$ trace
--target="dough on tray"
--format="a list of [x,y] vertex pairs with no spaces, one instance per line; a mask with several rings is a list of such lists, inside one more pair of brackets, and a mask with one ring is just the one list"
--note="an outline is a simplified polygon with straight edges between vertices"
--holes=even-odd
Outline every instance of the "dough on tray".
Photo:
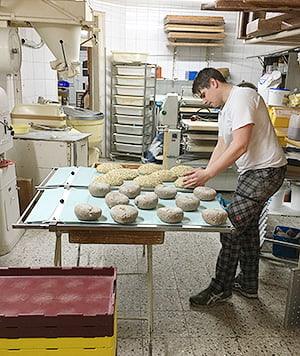
[[138,170],[136,169],[124,168],[120,168],[122,169],[117,169],[112,172],[110,172],[110,174],[112,173],[119,176],[124,180],[131,180],[138,176]]
[[195,196],[196,195],[190,194],[178,194],[176,198],[176,205],[184,211],[196,211],[198,208],[200,204],[200,199]]
[[176,188],[172,186],[169,186],[161,184],[157,186],[156,186],[154,191],[160,199],[174,199],[177,193],[177,189]]
[[94,221],[99,219],[102,213],[102,210],[99,208],[86,203],[78,203],[74,208],[74,212],[76,216],[79,220],[86,221]]
[[193,191],[194,195],[200,199],[201,200],[206,201],[210,201],[215,199],[217,192],[213,189],[209,187],[201,186],[200,187],[196,187]]
[[184,174],[193,170],[194,168],[190,166],[183,165],[180,165],[173,167],[169,170],[178,177],[180,177],[184,176]]
[[108,173],[108,172],[113,170],[122,168],[122,165],[120,163],[114,162],[106,162],[99,164],[96,168],[97,172],[102,173]]
[[151,192],[148,192],[137,196],[134,201],[138,208],[142,209],[147,210],[155,209],[158,203],[158,197],[155,193]]
[[133,223],[136,219],[138,215],[138,211],[135,206],[128,205],[124,205],[120,204],[122,205],[115,205],[115,206],[111,208],[111,215],[114,221],[121,224],[128,224]]
[[136,197],[140,194],[141,190],[141,189],[140,185],[135,182],[131,181],[127,181],[122,184],[119,189],[119,192],[126,195],[127,197],[131,199]]
[[154,163],[149,163],[145,164],[142,164],[138,169],[138,173],[141,175],[147,175],[160,170],[162,169],[162,166]]
[[157,214],[161,221],[168,223],[178,223],[182,221],[184,216],[183,210],[181,208],[177,207],[162,207],[157,210]]
[[175,187],[180,188],[185,188],[183,182],[184,177],[179,177],[174,183]]
[[115,174],[112,170],[112,172],[105,174],[104,174],[100,176],[95,178],[95,181],[99,182],[103,182],[111,185],[112,186],[119,186],[123,184],[124,180],[119,174]]
[[162,182],[173,182],[177,179],[176,175],[169,170],[165,170],[164,169],[160,170],[151,174],[151,176],[155,176],[159,178]]
[[202,212],[202,216],[204,220],[204,221],[211,225],[221,225],[225,224],[228,216],[227,212],[223,209],[206,209]]
[[121,193],[117,191],[112,191],[105,196],[105,201],[109,208],[111,208],[116,205],[121,205],[119,204],[125,205],[129,204],[129,199],[126,195]]
[[104,182],[100,182],[95,180],[89,184],[88,189],[91,195],[95,197],[103,197],[108,193],[109,193],[111,189],[109,184]]
[[133,181],[140,185],[143,188],[154,188],[161,183],[161,181],[158,177],[150,175],[142,175],[133,179]]

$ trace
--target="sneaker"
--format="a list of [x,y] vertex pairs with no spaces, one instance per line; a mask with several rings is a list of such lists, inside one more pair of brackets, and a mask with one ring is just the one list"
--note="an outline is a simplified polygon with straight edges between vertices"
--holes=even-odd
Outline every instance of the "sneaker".
[[234,283],[232,289],[233,291],[237,292],[243,296],[250,299],[256,299],[258,298],[258,294],[257,291],[252,290],[248,290],[243,288],[239,278],[237,277],[234,281]]
[[198,294],[194,296],[190,297],[190,299],[189,299],[191,307],[196,308],[202,306],[206,306],[225,302],[231,298],[233,294],[229,293],[226,293],[222,292],[217,294],[213,292],[211,288],[209,286],[208,288],[204,290]]

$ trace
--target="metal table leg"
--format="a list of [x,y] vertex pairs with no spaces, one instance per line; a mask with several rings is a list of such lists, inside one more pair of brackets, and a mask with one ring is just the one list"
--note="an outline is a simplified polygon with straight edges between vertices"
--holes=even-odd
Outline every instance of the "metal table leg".
[[62,266],[62,244],[61,237],[62,233],[58,231],[56,233],[55,253],[54,258],[54,266]]
[[147,275],[148,297],[148,331],[149,343],[148,356],[152,356],[152,352],[153,332],[153,319],[154,321],[153,312],[153,264],[152,249],[152,245],[147,245]]

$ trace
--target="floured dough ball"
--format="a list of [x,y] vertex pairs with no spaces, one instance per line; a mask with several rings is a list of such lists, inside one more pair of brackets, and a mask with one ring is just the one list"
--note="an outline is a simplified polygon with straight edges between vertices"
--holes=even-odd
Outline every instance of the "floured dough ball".
[[140,195],[136,197],[134,201],[138,208],[146,210],[155,209],[158,203],[158,196],[154,193],[152,192],[148,192],[150,193],[145,193]]
[[176,188],[172,186],[168,186],[160,184],[161,185],[156,186],[154,191],[160,199],[174,199],[177,193],[177,192]]
[[133,183],[134,182],[138,184],[143,188],[154,188],[161,183],[162,183],[158,176],[157,177],[150,175],[142,175],[133,179]]
[[131,199],[134,198],[140,194],[141,190],[141,189],[140,185],[132,181],[128,182],[124,182],[119,189],[119,192],[126,195],[127,197]]
[[110,212],[112,217],[115,222],[122,224],[128,224],[133,223],[136,219],[138,215],[138,211],[134,206],[126,205],[117,205],[113,207],[112,207]]
[[102,163],[97,166],[96,169],[99,173],[108,173],[108,172],[113,170],[122,168],[122,165],[118,163],[114,162],[104,162],[106,163]]
[[138,169],[138,173],[141,175],[147,175],[153,173],[162,169],[162,167],[160,165],[152,163],[142,164]]
[[94,221],[99,219],[102,213],[102,210],[99,208],[86,203],[80,203],[75,206],[74,211],[75,214],[78,219],[84,221]]
[[125,205],[129,204],[129,199],[126,195],[121,193],[117,191],[112,191],[105,196],[105,201],[109,208],[111,208],[116,205],[122,204]]
[[113,171],[112,172],[105,174],[95,178],[95,181],[99,182],[103,182],[108,184],[112,186],[119,186],[123,184],[124,180],[123,178],[118,175],[115,175]]
[[180,177],[185,176],[183,175],[193,170],[194,168],[190,166],[183,165],[180,165],[173,167],[169,170],[178,177]]
[[[138,171],[137,169],[121,168],[122,169],[117,169],[113,171],[113,174],[116,175],[120,176],[123,180],[131,180],[138,176]],[[110,173],[112,173],[111,171]]]
[[206,209],[202,212],[202,216],[204,220],[204,221],[211,225],[221,225],[225,224],[227,219],[228,215],[226,211],[222,209]]
[[176,198],[176,205],[184,211],[188,211],[186,212],[192,211],[196,211],[198,208],[200,204],[200,200],[195,195],[191,194],[179,194]]
[[202,186],[200,187],[196,187],[193,191],[194,195],[200,199],[201,200],[206,201],[210,201],[215,199],[217,193],[214,189],[207,187]]
[[155,172],[151,174],[151,176],[155,176],[159,178],[162,182],[174,182],[177,178],[175,174],[174,174],[169,170],[162,170]]
[[88,189],[91,195],[95,197],[104,197],[110,190],[111,189],[109,184],[102,182],[96,181],[94,181],[89,184]]
[[175,187],[180,188],[185,188],[183,182],[184,177],[179,177],[174,183]]
[[183,210],[181,208],[177,207],[162,207],[157,210],[157,214],[161,221],[168,223],[178,223],[182,221],[184,216]]

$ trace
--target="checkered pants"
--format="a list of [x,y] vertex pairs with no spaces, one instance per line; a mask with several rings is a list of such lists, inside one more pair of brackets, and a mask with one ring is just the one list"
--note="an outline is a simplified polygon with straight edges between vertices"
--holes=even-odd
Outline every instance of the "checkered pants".
[[238,181],[237,188],[232,200],[227,210],[229,217],[235,229],[233,233],[221,233],[221,241],[222,247],[218,257],[215,276],[212,280],[211,285],[212,289],[217,293],[222,291],[231,292],[235,276],[238,263],[239,261],[241,272],[241,283],[244,289],[256,292],[258,288],[259,256],[260,243],[258,222],[263,207],[267,200],[279,189],[283,182],[286,170],[286,166],[278,168],[270,168],[250,170],[240,175]]

